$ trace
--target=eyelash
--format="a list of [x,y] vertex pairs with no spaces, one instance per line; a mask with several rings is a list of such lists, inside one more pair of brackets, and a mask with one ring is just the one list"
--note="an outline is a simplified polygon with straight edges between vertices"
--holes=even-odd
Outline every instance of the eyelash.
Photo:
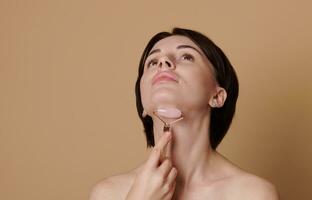
[[184,54],[183,54],[181,58],[184,58],[182,59],[186,58],[186,60],[190,61],[194,61],[194,57],[190,54],[186,54],[188,53]]
[[150,64],[157,64],[159,62],[155,59],[150,60],[147,64],[147,68],[148,68],[152,65]]
[[[181,58],[182,60],[186,60],[192,62],[194,61],[194,57],[190,54],[186,53],[182,55]],[[151,67],[151,65],[158,64],[158,60],[156,59],[150,59],[152,60],[148,61],[147,66],[146,64],[147,68],[149,68]]]

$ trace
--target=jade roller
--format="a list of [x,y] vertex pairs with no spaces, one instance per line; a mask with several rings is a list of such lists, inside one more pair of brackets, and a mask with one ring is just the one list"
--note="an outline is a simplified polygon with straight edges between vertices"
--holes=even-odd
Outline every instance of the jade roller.
[[153,111],[154,115],[161,120],[164,124],[163,132],[170,131],[171,127],[172,124],[183,119],[182,111],[176,108],[159,108]]

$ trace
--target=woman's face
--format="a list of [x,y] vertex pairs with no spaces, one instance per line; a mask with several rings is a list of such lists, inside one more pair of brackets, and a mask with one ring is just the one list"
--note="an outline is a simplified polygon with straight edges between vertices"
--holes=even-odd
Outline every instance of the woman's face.
[[188,110],[199,109],[206,109],[210,100],[215,92],[217,85],[214,77],[212,65],[197,45],[188,38],[184,36],[170,36],[157,42],[151,50],[146,60],[143,73],[140,84],[142,104],[146,112],[150,115],[154,110],[160,106],[165,107],[174,107],[179,109],[186,113]]

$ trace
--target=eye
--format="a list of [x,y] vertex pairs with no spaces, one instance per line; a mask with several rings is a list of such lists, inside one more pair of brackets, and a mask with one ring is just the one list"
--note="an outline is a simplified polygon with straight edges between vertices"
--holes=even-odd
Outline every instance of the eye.
[[181,58],[183,60],[190,61],[194,61],[194,57],[192,55],[188,54],[183,54]]
[[158,63],[159,62],[155,59],[153,59],[149,61],[146,66],[148,67],[146,68],[149,68],[157,65]]

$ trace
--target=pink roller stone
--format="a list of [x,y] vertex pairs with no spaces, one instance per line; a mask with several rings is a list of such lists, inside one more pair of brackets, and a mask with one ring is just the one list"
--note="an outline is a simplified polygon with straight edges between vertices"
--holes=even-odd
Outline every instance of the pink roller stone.
[[179,109],[175,108],[158,108],[157,110],[157,114],[162,117],[173,119],[176,119],[181,117],[182,116],[182,112]]

